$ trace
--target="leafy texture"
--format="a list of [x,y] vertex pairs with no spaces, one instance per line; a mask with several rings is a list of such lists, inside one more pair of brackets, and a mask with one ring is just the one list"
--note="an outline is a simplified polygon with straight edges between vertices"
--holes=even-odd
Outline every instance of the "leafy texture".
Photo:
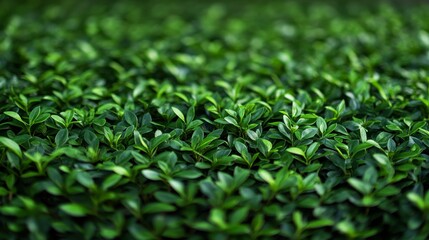
[[404,6],[387,3],[338,2],[245,1],[185,1],[119,1],[106,3],[95,1],[64,1],[63,5],[38,1],[0,1],[0,239],[324,239],[429,239],[429,36],[428,5],[407,2]]

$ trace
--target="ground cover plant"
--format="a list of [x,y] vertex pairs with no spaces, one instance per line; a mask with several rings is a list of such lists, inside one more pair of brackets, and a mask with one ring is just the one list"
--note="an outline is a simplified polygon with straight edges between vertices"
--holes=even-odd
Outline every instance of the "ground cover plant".
[[0,239],[425,239],[429,238],[429,35],[428,6],[420,3],[400,6],[389,3],[364,4],[360,3],[244,2],[202,2],[192,1],[139,3],[135,2],[99,3],[38,4],[34,2],[14,3],[2,0],[0,15]]

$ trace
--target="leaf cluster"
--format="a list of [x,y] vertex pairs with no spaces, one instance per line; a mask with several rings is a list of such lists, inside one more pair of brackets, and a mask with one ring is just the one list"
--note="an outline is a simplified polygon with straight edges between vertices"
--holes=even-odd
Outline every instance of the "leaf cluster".
[[108,7],[98,3],[81,9],[49,4],[37,11],[29,11],[33,6],[29,1],[15,10],[21,14],[0,11],[0,75],[0,239],[316,239],[429,239],[429,35],[428,6],[410,6],[401,10],[385,3],[369,8],[363,5],[338,6],[320,3],[310,4],[275,2],[265,5],[256,1],[234,7],[227,3],[186,5],[180,3],[144,5],[145,11],[135,2],[119,2]]

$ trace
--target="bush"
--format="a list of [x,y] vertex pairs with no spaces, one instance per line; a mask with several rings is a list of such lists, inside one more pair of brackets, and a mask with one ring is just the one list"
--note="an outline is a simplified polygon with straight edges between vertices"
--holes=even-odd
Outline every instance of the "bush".
[[300,239],[429,239],[429,126],[429,22],[426,15],[429,7],[423,4],[398,7],[391,4],[300,3],[264,2],[237,3],[153,2],[141,4],[131,2],[57,5],[25,2],[22,6],[5,1],[0,12],[0,104],[0,238],[9,239],[270,239],[277,238]]

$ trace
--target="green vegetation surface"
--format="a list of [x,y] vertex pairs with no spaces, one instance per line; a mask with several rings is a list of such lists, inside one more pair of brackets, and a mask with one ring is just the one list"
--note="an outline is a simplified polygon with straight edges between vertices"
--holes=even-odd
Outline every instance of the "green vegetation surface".
[[321,239],[429,239],[429,223],[429,5],[421,3],[403,5],[379,4],[261,1],[239,2],[205,2],[189,1],[98,3],[38,4],[34,2],[2,1],[0,5],[0,239]]

